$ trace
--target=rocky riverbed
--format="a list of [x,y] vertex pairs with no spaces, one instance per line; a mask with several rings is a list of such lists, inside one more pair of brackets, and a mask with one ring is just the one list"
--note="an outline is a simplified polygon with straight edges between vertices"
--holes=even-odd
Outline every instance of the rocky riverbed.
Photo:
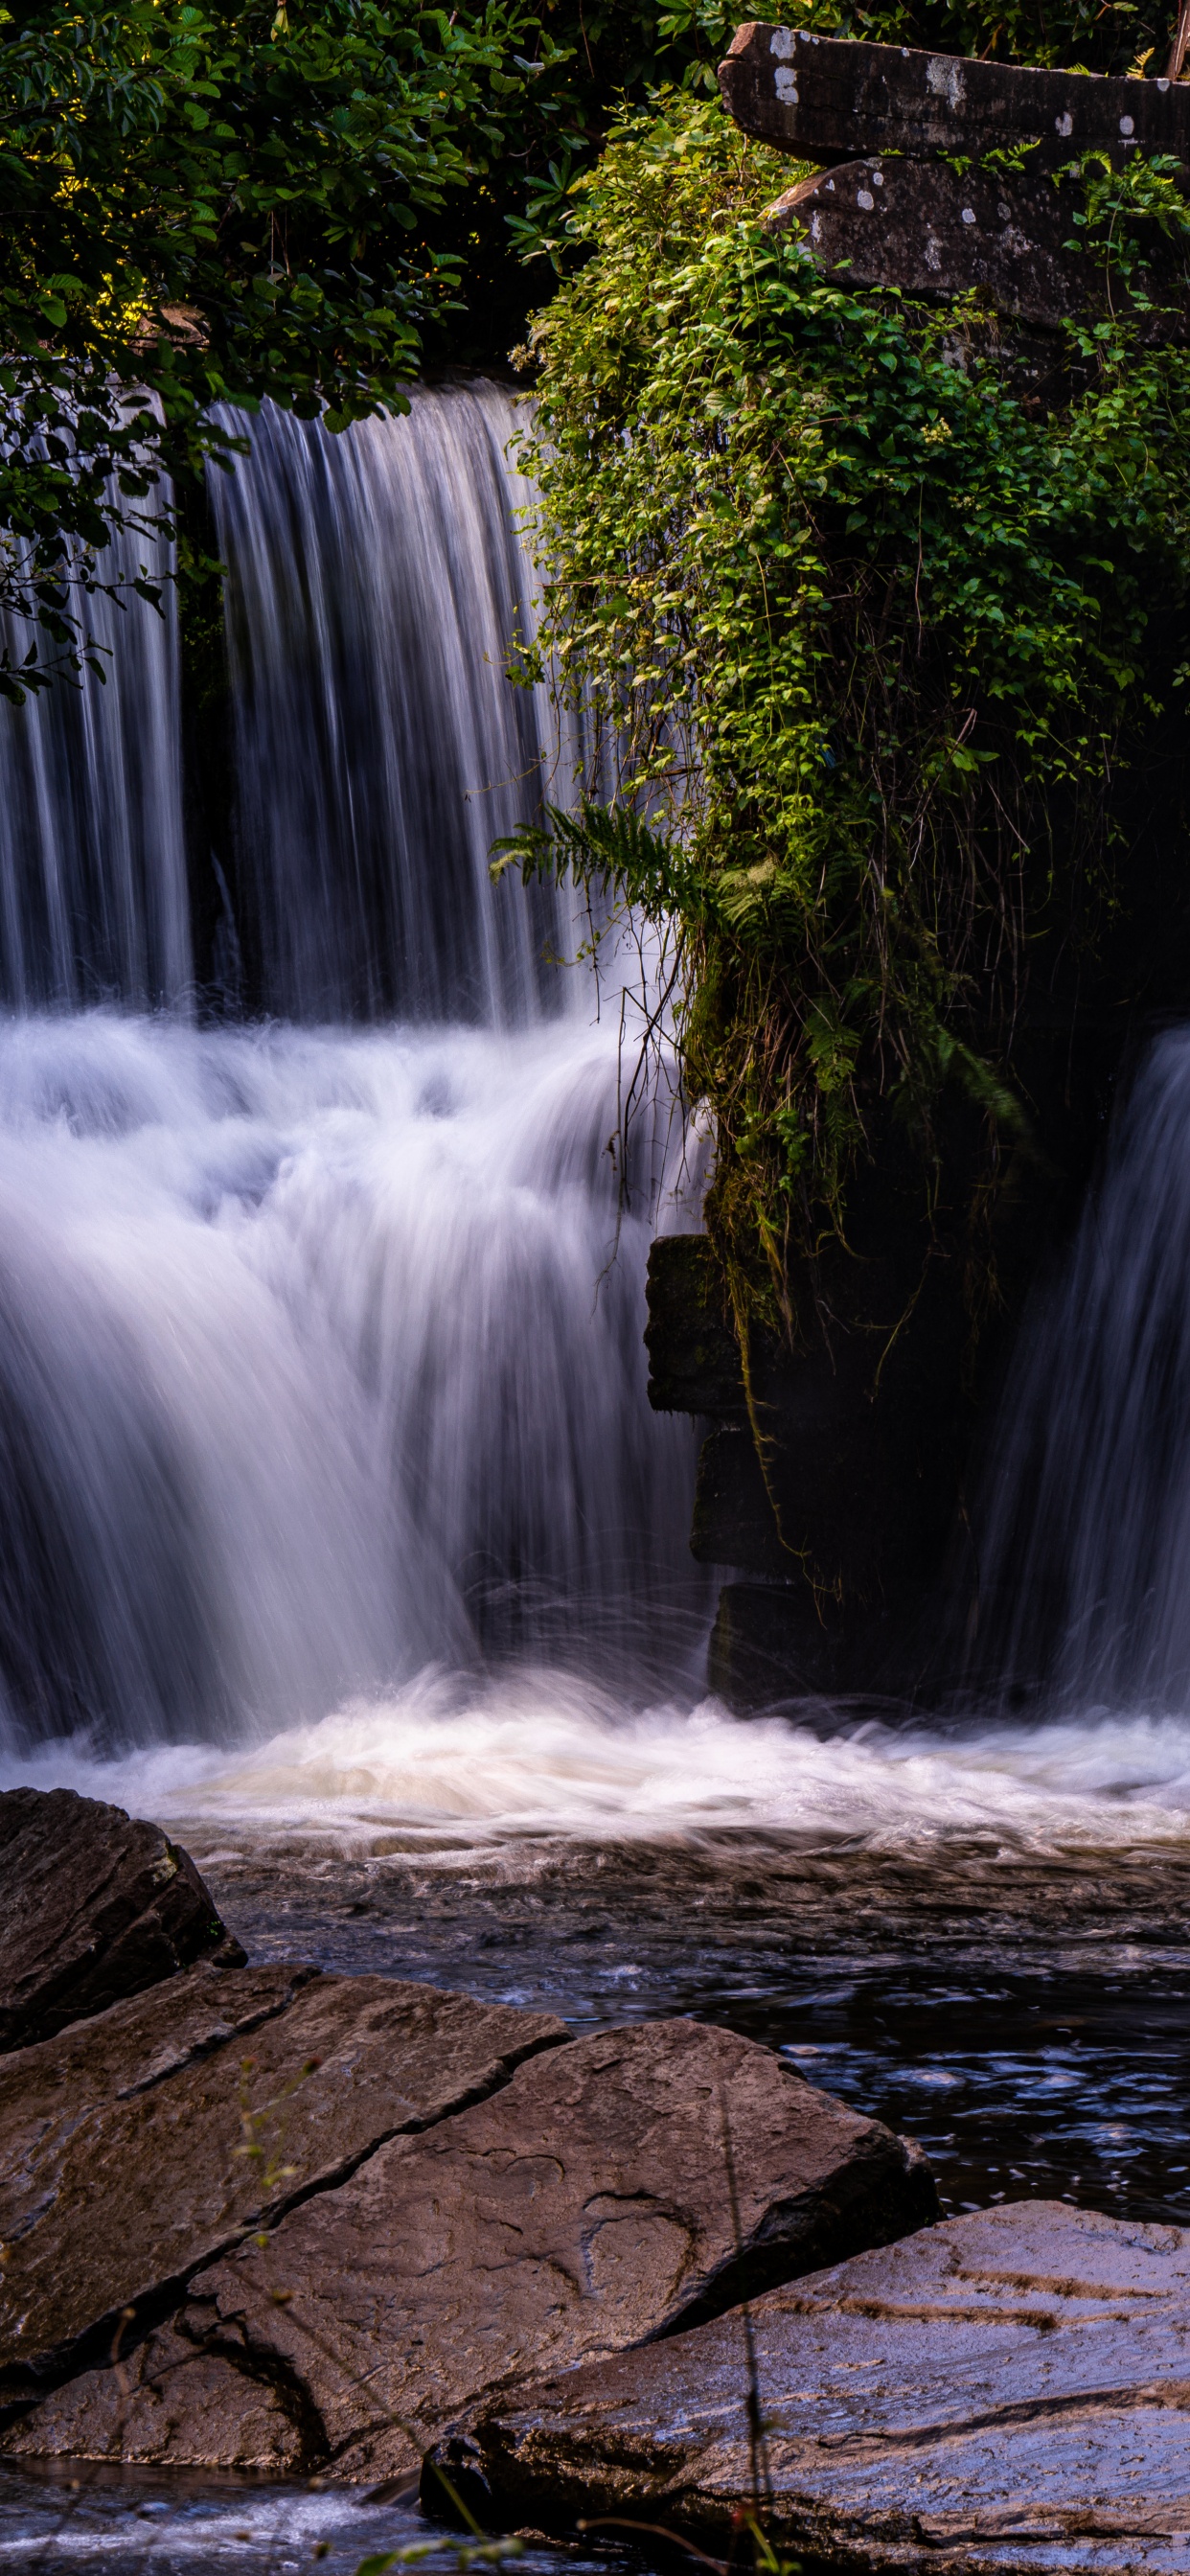
[[[637,1898],[651,1872],[657,1905],[634,1908],[653,1974],[611,1984],[633,2017],[584,2037],[570,1984],[608,1977],[615,1866],[510,1871],[416,1908],[409,1855],[271,1861],[273,1905],[265,1939],[263,1865],[231,1846],[203,1856],[206,1882],[155,1832],[74,1800],[57,1826],[103,1818],[109,1913],[141,1991],[90,2009],[106,1986],[95,1877],[81,1867],[53,1882],[68,1893],[42,1944],[57,2027],[0,2060],[0,2221],[7,2244],[2,2503],[80,2474],[91,2518],[112,2512],[92,2478],[171,2475],[137,2510],[181,2515],[178,2546],[213,2502],[184,2498],[185,2480],[267,2472],[276,2515],[331,2481],[371,2510],[408,2513],[425,2453],[476,2494],[488,2519],[573,2535],[596,2508],[721,2537],[757,2479],[739,2300],[754,2302],[766,2419],[765,2511],[790,2547],[844,2563],[1103,2566],[1182,2563],[1181,2390],[1188,2308],[1178,2230],[1123,2226],[1017,2190],[999,2212],[934,2225],[933,2184],[918,2147],[801,2078],[815,2042],[796,2060],[709,2019],[717,1974],[737,2025],[749,2012],[743,1968],[764,1919],[810,1944],[849,1859],[792,1868],[787,1848],[751,1888],[736,1853],[730,1905],[712,1853],[637,1855]],[[197,1887],[197,1956],[129,1944],[117,1846],[124,1830],[127,1870]],[[659,1938],[684,1865],[687,1901],[672,1936],[704,1981],[693,2020],[660,2013]],[[6,1908],[0,2005],[28,2013],[38,1977],[32,1901]],[[967,1854],[967,1939],[1008,1882],[977,1849]],[[322,1870],[321,1944],[355,1975],[258,1952],[309,1949]],[[536,1961],[539,1992],[510,2000],[510,1959]],[[21,1848],[16,1802],[0,1802],[10,1875]],[[65,2024],[74,1940],[85,2018]],[[430,1985],[450,1952],[465,1995]],[[46,1813],[23,1797],[27,1856]],[[256,1963],[239,1966],[214,1895]],[[949,1949],[962,1979],[957,1872]],[[1145,1893],[1137,1885],[1130,1925],[1143,1950]],[[1007,2229],[1002,2263],[984,2241],[989,2225]],[[375,1973],[399,1954],[415,1982]]]

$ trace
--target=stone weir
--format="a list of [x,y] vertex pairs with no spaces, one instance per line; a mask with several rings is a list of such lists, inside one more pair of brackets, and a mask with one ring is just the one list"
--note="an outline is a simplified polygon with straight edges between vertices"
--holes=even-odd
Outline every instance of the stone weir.
[[[1166,155],[1190,181],[1190,87],[1168,79],[1109,79],[825,37],[756,21],[740,27],[719,76],[725,107],[746,134],[815,167],[768,209],[770,228],[797,227],[815,261],[860,289],[892,288],[917,298],[948,301],[971,294],[1010,323],[1058,336],[1071,316],[1127,318],[1140,343],[1183,343],[1190,334],[1190,270],[1185,239],[1168,240],[1155,222],[1144,228],[1144,291],[1132,295],[1117,252],[1079,242],[1085,214],[1080,165],[1124,164],[1141,153]],[[1064,353],[1056,340],[1046,375],[1051,384],[1062,376]]]
[[[1065,953],[1038,948],[1013,1047],[1017,1080],[1029,1105],[1035,1154],[1017,1157],[989,1208],[975,1120],[953,1101],[940,1112],[935,1198],[926,1215],[920,1178],[891,1117],[848,1193],[847,1242],[824,1247],[813,1278],[793,1281],[799,1328],[794,1347],[757,1331],[743,1367],[711,1247],[695,1236],[658,1241],[649,1275],[650,1399],[658,1409],[688,1411],[705,1421],[692,1540],[695,1557],[726,1572],[710,1654],[709,1683],[738,1711],[812,1693],[947,1696],[957,1682],[979,1685],[969,1642],[977,1627],[979,1571],[968,1520],[970,1473],[1032,1282],[1067,1238],[1094,1167],[1117,1083],[1152,1030],[1185,1011],[1190,985],[1190,915],[1184,891],[1190,773],[1180,725],[1129,778],[1118,830],[1118,899],[1109,958],[1071,978]],[[1123,312],[1139,342],[1184,342],[1190,333],[1187,245],[1144,227],[1143,296],[1085,241],[1080,157],[1123,166],[1140,153],[1170,155],[1190,181],[1190,86],[1168,77],[1116,80],[825,37],[763,21],[741,25],[719,75],[725,107],[743,131],[803,165],[764,219],[854,291],[950,302],[963,296],[981,357],[1005,372],[1034,413],[1067,403],[1082,387],[1065,324]],[[973,1248],[986,1293],[975,1330],[970,1293]],[[969,364],[969,344],[956,329],[953,364]]]

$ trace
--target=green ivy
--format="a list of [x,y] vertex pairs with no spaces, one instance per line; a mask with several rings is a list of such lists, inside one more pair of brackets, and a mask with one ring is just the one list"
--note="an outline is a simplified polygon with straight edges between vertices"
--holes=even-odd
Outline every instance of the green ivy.
[[[584,710],[593,752],[577,812],[551,811],[500,860],[610,881],[672,941],[685,1084],[719,1136],[711,1221],[739,1275],[763,1280],[789,1320],[794,1257],[845,1231],[848,1178],[892,1122],[913,1147],[926,1204],[937,1179],[943,1097],[961,1097],[985,1138],[982,1186],[1029,1127],[1013,1051],[1038,961],[1092,962],[1110,935],[1116,901],[1113,799],[1121,770],[1186,682],[1190,580],[1190,356],[1140,348],[1132,322],[1073,325],[1052,366],[1070,371],[1044,402],[974,299],[942,311],[824,279],[796,234],[765,232],[758,213],[792,176],[789,164],[744,141],[716,106],[672,93],[656,113],[628,117],[574,200],[587,261],[547,306],[534,331],[538,407],[523,459],[539,483],[545,645],[561,697]],[[1164,165],[1066,187],[1077,237],[1114,261],[1117,311],[1144,304],[1144,224],[1190,228],[1186,201]]]

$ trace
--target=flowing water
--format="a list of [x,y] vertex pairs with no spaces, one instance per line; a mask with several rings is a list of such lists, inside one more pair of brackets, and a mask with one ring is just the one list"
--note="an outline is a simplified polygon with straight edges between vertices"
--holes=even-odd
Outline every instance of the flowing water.
[[[133,592],[118,598],[95,592],[80,611],[104,678],[89,673],[78,688],[63,680],[20,710],[5,705],[0,732],[0,1002],[24,1012],[55,1004],[76,1007],[114,997],[130,1005],[178,1007],[189,992],[192,971],[179,746],[179,668],[177,623],[168,591],[159,614]],[[170,570],[171,551],[163,537],[125,539],[96,561],[99,580],[128,581],[140,571],[159,583]],[[11,619],[2,633],[15,666],[28,651],[28,633]]]
[[1101,1184],[1088,1202],[1070,1258],[1038,1303],[1009,1394],[990,1471],[982,1550],[981,1589],[1002,1686],[1045,1687],[1048,1700],[1070,1710],[1101,1706],[1177,1714],[1190,1706],[1190,1096],[1190,1031],[1175,1029],[1155,1042],[1116,1121]]
[[513,688],[502,676],[512,647],[534,641],[533,583],[516,524],[530,493],[515,468],[516,411],[493,386],[419,393],[404,423],[369,421],[339,440],[267,407],[253,430],[251,458],[233,475],[211,478],[219,547],[232,572],[229,607],[241,845],[249,855],[240,941],[257,949],[266,1008],[304,1021],[385,1015],[523,1029],[562,1003],[550,963],[566,932],[548,895],[494,897],[487,869],[492,843],[532,813],[544,779],[565,795],[568,742],[557,740],[544,688]]
[[[235,859],[224,875],[220,1017],[196,1008],[188,948],[177,638],[172,613],[128,612],[110,684],[0,716],[0,1742],[0,1784],[65,1782],[169,1822],[252,1953],[428,1978],[562,2011],[578,2028],[675,2010],[713,2016],[787,2051],[799,2069],[926,2140],[950,2208],[1041,2190],[1138,2215],[1190,2219],[1190,1634],[1186,1610],[1190,1366],[1184,1290],[1190,1198],[1190,1037],[1164,1039],[1141,1080],[1067,1274],[1042,1303],[1011,1405],[983,1541],[987,1619],[1004,1681],[985,1713],[928,1725],[892,1708],[803,1704],[735,1721],[701,1687],[711,1596],[687,1549],[697,1434],[646,1403],[643,1267],[654,1230],[697,1223],[702,1161],[661,1075],[621,1135],[636,1021],[608,940],[596,979],[564,903],[488,877],[490,842],[571,782],[577,744],[557,737],[544,691],[508,686],[506,654],[533,634],[533,574],[518,540],[513,406],[483,386],[417,394],[410,417],[331,438],[265,409],[248,458],[216,493],[234,687]],[[79,2497],[23,2478],[0,2488],[0,2556],[177,2566],[352,2567],[378,2537],[366,2511],[310,2494],[102,2484]]]

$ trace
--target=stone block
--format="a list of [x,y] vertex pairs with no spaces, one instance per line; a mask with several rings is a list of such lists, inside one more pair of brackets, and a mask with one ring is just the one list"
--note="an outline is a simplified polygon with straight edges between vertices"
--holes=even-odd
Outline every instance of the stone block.
[[1075,311],[1096,319],[1112,311],[1129,319],[1144,342],[1182,342],[1190,335],[1190,289],[1185,252],[1153,229],[1151,260],[1143,273],[1147,310],[1133,305],[1119,277],[1088,252],[1070,248],[1082,192],[1046,178],[999,177],[891,157],[847,163],[799,182],[769,207],[764,222],[774,232],[796,226],[817,262],[859,288],[899,288],[908,296],[947,300],[972,292],[1009,321],[1056,332]]
[[644,1337],[649,1356],[648,1401],[658,1411],[732,1417],[745,1414],[745,1391],[738,1348],[724,1301],[721,1278],[711,1244],[703,1234],[659,1237],[650,1250],[647,1277],[648,1320]]
[[708,1653],[707,1686],[736,1713],[749,1713],[784,1700],[829,1693],[849,1686],[853,1678],[843,1667],[838,1608],[829,1598],[817,1603],[808,1582],[786,1584],[728,1583],[722,1586]]
[[746,1426],[722,1425],[707,1434],[699,1454],[690,1546],[695,1559],[704,1564],[742,1567],[756,1573],[781,1577],[798,1568],[798,1560],[782,1544],[751,1430]]
[[832,38],[765,22],[750,22],[740,26],[718,75],[724,104],[735,122],[752,137],[814,166],[896,152],[921,160],[944,155],[972,155],[1003,145],[1031,144],[1039,167],[1061,167],[1087,151],[1105,152],[1118,162],[1136,150],[1177,155],[1190,171],[1190,86],[1161,78],[1129,80],[1013,65],[948,54]]

